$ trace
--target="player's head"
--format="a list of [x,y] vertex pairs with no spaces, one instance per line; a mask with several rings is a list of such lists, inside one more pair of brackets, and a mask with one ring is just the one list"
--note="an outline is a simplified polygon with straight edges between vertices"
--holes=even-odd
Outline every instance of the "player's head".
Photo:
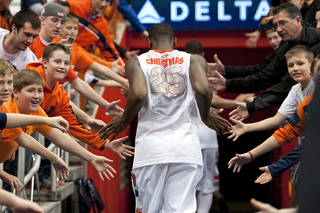
[[39,107],[43,99],[43,89],[45,85],[45,81],[44,80],[40,74],[33,70],[27,69],[25,69],[18,72],[15,72],[13,76],[13,97],[14,97],[20,112],[21,113],[25,114],[29,114],[35,112]]
[[10,27],[10,32],[11,32],[10,36],[13,36],[12,43],[13,47],[18,51],[23,50],[21,51],[25,51],[29,45],[30,46],[33,43],[35,39],[38,35],[40,30],[40,25],[41,23],[39,18],[37,14],[34,12],[30,10],[26,9],[27,10],[22,10],[15,14],[12,19]]
[[313,80],[317,81],[318,75],[320,75],[320,54],[318,55],[314,58],[314,59],[311,64],[311,71],[313,74]]
[[66,21],[61,31],[60,36],[62,39],[66,39],[69,36],[76,38],[78,34],[78,27],[79,21],[74,15],[68,14],[66,20]]
[[55,3],[59,4],[65,8],[67,14],[71,13],[70,12],[70,5],[67,1],[63,0],[56,0]]
[[11,64],[5,60],[1,58],[0,59],[0,105],[4,102],[8,101],[12,94],[13,86],[13,75],[15,71],[15,70]]
[[185,48],[185,52],[192,54],[196,54],[199,55],[204,56],[203,47],[201,43],[195,40],[191,40],[193,41],[189,41],[186,45]]
[[46,47],[43,52],[43,58],[42,62],[45,72],[46,80],[47,84],[49,80],[51,82],[56,82],[62,80],[67,74],[69,70],[69,67],[71,58],[71,54],[69,48],[62,44],[56,43],[55,44],[51,44]]
[[152,49],[154,43],[167,42],[172,42],[173,45],[172,49],[174,49],[176,44],[176,41],[174,37],[174,33],[173,29],[169,24],[165,23],[160,23],[152,26],[149,31],[149,39],[148,37],[149,45],[150,49]]
[[94,15],[104,12],[105,8],[110,4],[110,0],[91,0],[91,6],[90,6],[92,10],[91,9],[91,14]]
[[302,84],[305,83],[309,83],[310,80],[312,76],[312,74],[310,71],[310,67],[312,62],[314,58],[313,52],[310,49],[310,48],[304,45],[296,45],[290,49],[285,55],[286,61],[287,61],[288,71],[292,79]]
[[267,38],[268,42],[270,45],[274,50],[278,48],[280,43],[282,39],[281,38],[276,31],[272,30],[267,30],[266,33]]
[[300,39],[302,30],[303,29],[302,24],[302,16],[300,11],[294,4],[288,3],[286,3],[279,6],[273,10],[273,20],[274,28],[282,39],[285,41],[289,41],[296,42]]
[[42,11],[40,19],[41,19],[42,26],[40,34],[43,39],[52,41],[54,38],[58,37],[63,26],[65,22],[66,16],[66,11],[62,5],[54,3],[50,3],[52,4],[47,4]]

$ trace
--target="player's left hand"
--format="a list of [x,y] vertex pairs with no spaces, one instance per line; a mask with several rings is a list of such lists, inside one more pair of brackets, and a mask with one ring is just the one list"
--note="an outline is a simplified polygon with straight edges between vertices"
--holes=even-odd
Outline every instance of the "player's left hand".
[[109,149],[113,151],[118,154],[121,158],[125,160],[127,158],[124,156],[133,157],[131,156],[135,153],[134,152],[130,150],[134,150],[134,147],[121,143],[124,141],[129,137],[127,136],[125,137],[111,141],[107,141],[104,145],[104,147]]
[[231,123],[230,125],[229,121],[228,121],[217,114],[216,109],[211,108],[208,116],[208,120],[204,122],[209,128],[214,129],[219,135],[221,131],[224,134],[228,133],[231,128]]
[[112,173],[116,173],[116,172],[113,167],[111,167],[108,163],[112,162],[114,161],[101,156],[95,156],[95,158],[90,162],[95,169],[98,173],[101,179],[104,180],[103,176],[110,180],[110,176],[111,178],[115,178],[114,177]]

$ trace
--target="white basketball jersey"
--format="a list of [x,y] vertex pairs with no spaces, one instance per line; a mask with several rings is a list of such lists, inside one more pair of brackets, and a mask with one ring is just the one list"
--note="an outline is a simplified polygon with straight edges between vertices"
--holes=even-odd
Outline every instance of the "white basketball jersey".
[[148,97],[144,105],[138,115],[138,124],[136,136],[135,154],[133,168],[155,164],[168,163],[192,163],[202,165],[202,158],[197,125],[198,121],[198,117],[197,106],[189,75],[190,55],[184,52],[176,50],[159,52],[154,50],[151,50],[146,53],[138,57],[140,65],[145,75],[148,89]]

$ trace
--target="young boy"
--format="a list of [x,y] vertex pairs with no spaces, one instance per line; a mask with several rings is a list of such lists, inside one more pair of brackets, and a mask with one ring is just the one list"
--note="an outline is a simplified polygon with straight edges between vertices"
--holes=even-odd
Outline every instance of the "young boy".
[[[88,57],[89,53],[80,46],[74,42],[72,42],[71,54],[72,56],[70,64],[73,69],[81,73],[83,73],[90,69],[99,73],[100,73],[108,78],[112,79],[118,82],[127,88],[129,88],[129,85],[128,80],[122,77],[111,70],[107,67],[99,63],[95,62],[92,58]],[[70,14],[68,14],[65,22],[63,26],[60,34],[60,38],[63,39],[67,39],[68,37],[69,36],[75,39],[77,37],[78,33],[78,28],[79,20],[74,16]],[[63,80],[59,82],[64,84]],[[56,40],[56,43],[58,43],[58,40]]]
[[119,139],[114,142],[108,142],[99,140],[99,136],[86,129],[78,123],[77,119],[69,105],[69,98],[66,92],[58,82],[64,78],[68,72],[71,57],[69,49],[65,45],[59,44],[49,44],[44,50],[42,63],[34,63],[27,65],[27,68],[33,69],[41,75],[45,81],[44,96],[41,106],[48,116],[55,116],[60,115],[69,122],[69,134],[75,137],[93,147],[101,150],[104,148],[109,148],[121,156],[119,157],[126,158],[123,156],[132,156],[133,152],[131,150],[133,147],[122,144],[122,143],[126,138]]
[[[20,128],[14,129],[4,129],[2,132],[0,144],[4,147],[0,149],[0,163],[7,159],[15,151],[13,147],[17,145],[8,142],[13,140],[21,146],[22,146],[46,158],[51,161],[56,170],[58,178],[66,178],[69,170],[66,164],[56,155],[48,150],[40,144],[34,139],[30,136],[24,133]],[[13,88],[13,74],[15,70],[9,63],[2,59],[0,59],[0,102],[1,112],[5,113],[9,113],[11,110],[2,105],[11,97]],[[0,178],[12,186],[13,185],[16,190],[19,194],[21,187],[21,183],[18,181],[12,181],[12,176],[0,170]]]
[[[43,98],[43,91],[45,84],[43,79],[40,74],[32,70],[23,70],[15,73],[13,79],[14,85],[13,94],[13,98],[11,97],[8,102],[2,104],[12,112],[16,113],[36,115],[46,117],[48,116],[46,114],[40,106],[42,102]],[[106,162],[113,162],[106,158],[94,155],[82,147],[68,135],[61,133],[58,129],[53,129],[44,125],[33,125],[25,128],[25,132],[30,135],[35,131],[37,131],[43,135],[48,139],[59,147],[73,154],[78,156],[83,159],[92,164],[93,166],[98,172],[102,180],[103,179],[102,174],[108,179],[109,179],[108,175],[113,176],[110,171],[115,172],[115,170]],[[2,149],[1,143],[0,145],[0,149]],[[14,144],[14,141],[10,142]]]
[[267,37],[268,42],[273,49],[274,50],[276,50],[279,46],[280,43],[282,39],[281,38],[277,32],[278,31],[272,30],[268,30],[265,32]]
[[271,118],[268,118],[261,121],[249,124],[243,124],[242,122],[233,120],[236,124],[233,128],[233,134],[228,137],[229,138],[236,137],[232,140],[234,141],[241,135],[247,132],[250,132],[267,130],[278,127],[281,123],[292,116],[300,102],[304,100],[308,96],[314,92],[315,87],[316,83],[312,78],[313,75],[310,71],[310,66],[313,59],[313,54],[311,50],[306,46],[302,45],[296,45],[285,54],[286,59],[287,61],[288,71],[292,79],[300,83],[293,86],[288,95],[279,109],[276,115]]

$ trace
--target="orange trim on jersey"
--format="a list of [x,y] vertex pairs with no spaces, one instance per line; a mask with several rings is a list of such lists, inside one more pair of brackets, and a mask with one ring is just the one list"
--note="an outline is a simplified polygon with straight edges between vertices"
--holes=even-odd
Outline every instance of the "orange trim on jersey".
[[171,52],[175,50],[176,49],[170,50],[158,51],[159,50],[152,49],[152,51],[154,51],[158,53],[162,53],[160,54],[167,52]]

